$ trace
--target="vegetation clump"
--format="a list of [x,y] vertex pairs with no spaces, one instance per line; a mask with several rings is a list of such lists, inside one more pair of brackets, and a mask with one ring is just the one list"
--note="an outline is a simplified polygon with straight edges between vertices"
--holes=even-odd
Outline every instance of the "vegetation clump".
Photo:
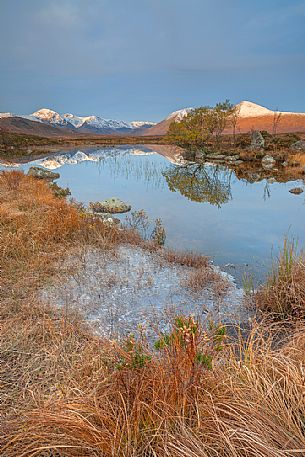
[[295,242],[288,242],[286,239],[283,249],[280,254],[266,283],[256,294],[256,302],[258,309],[267,312],[277,319],[283,320],[292,317],[300,319],[305,319],[305,260],[304,253],[298,251]]

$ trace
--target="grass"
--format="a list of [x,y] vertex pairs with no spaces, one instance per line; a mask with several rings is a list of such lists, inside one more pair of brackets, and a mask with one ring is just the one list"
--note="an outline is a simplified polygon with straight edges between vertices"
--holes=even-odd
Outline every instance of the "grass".
[[192,291],[196,293],[200,292],[204,288],[211,287],[214,293],[214,295],[222,297],[226,293],[230,286],[230,282],[226,278],[222,277],[219,273],[211,267],[198,268],[191,271],[183,281],[183,285]]
[[[179,318],[174,322],[171,334],[161,336],[156,351],[150,351],[144,343],[129,339],[124,346],[102,342],[72,326],[60,331],[40,326],[38,332],[43,342],[27,360],[34,360],[27,369],[40,369],[33,381],[33,373],[23,389],[34,406],[17,410],[18,416],[9,420],[3,434],[2,456],[34,456],[48,450],[63,456],[244,456],[287,456],[303,455],[305,448],[304,426],[303,375],[301,364],[303,356],[304,332],[300,330],[281,350],[274,350],[256,328],[246,341],[234,344],[227,341],[222,328],[217,327],[204,331],[193,319]],[[45,382],[48,382],[50,391],[46,392]],[[48,356],[43,360],[44,350]]]
[[2,287],[0,293],[2,299],[22,296],[28,288],[33,289],[50,274],[54,271],[55,263],[64,255],[66,250],[77,243],[93,243],[103,247],[108,247],[116,243],[119,237],[118,230],[103,224],[98,218],[94,218],[81,211],[75,206],[67,203],[64,199],[56,197],[46,182],[25,176],[20,172],[15,171],[0,174],[0,248],[2,271]]
[[[103,249],[110,249],[122,241],[139,242],[136,233],[129,231],[126,235],[85,214],[83,210],[55,196],[46,184],[17,172],[0,173],[0,231],[1,267],[0,350],[1,412],[0,435],[1,457],[47,456],[196,457],[293,457],[305,454],[304,353],[305,341],[303,320],[292,322],[287,336],[279,324],[266,327],[264,322],[254,326],[247,336],[231,340],[224,326],[211,323],[205,328],[191,317],[177,316],[167,334],[161,333],[153,348],[141,332],[122,343],[99,338],[80,315],[67,309],[57,309],[42,303],[38,295],[39,288],[58,268],[59,261],[75,245],[93,244]],[[158,249],[170,261],[200,270],[208,265],[208,258]],[[288,248],[277,273],[290,281],[297,278],[292,253]]]
[[256,294],[256,302],[257,308],[272,315],[276,318],[284,319],[292,317],[304,319],[305,315],[305,258],[303,253],[299,252],[295,243],[285,240],[283,248],[266,283]]
[[162,256],[166,262],[170,263],[174,263],[182,266],[191,267],[197,269],[201,268],[205,268],[209,266],[209,257],[205,256],[192,252],[183,251],[183,252],[168,249],[162,252]]

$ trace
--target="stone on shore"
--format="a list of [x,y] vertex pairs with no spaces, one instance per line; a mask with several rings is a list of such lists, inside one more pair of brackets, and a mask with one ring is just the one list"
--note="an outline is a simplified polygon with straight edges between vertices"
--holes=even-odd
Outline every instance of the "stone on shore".
[[52,181],[57,179],[60,178],[60,174],[37,166],[31,166],[27,174],[35,178],[40,179],[50,180]]

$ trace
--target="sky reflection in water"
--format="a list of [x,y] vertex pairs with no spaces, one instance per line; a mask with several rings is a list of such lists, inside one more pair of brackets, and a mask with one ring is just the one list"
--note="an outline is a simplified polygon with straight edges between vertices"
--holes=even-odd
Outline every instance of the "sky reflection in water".
[[[260,280],[270,266],[272,249],[276,252],[286,236],[297,238],[301,247],[305,241],[304,218],[305,214],[304,197],[290,194],[288,190],[301,182],[277,183],[268,183],[265,179],[259,182],[251,183],[237,177],[235,173],[223,166],[190,164],[191,165],[176,165],[163,156],[151,153],[151,148],[138,146],[100,149],[83,149],[81,153],[74,151],[64,155],[62,151],[48,160],[36,161],[50,168],[56,167],[61,176],[58,181],[59,185],[70,188],[74,198],[85,203],[116,196],[131,204],[133,210],[144,209],[151,219],[161,218],[167,234],[167,245],[175,248],[199,251],[212,257],[215,263],[223,266],[228,263],[237,266],[229,271],[238,278],[245,269],[252,271]],[[28,170],[31,163],[21,167]],[[177,158],[169,157],[173,162]]]

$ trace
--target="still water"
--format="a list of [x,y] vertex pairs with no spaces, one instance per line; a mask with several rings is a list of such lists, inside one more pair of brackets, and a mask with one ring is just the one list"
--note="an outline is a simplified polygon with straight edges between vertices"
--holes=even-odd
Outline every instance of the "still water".
[[151,219],[161,218],[167,234],[166,242],[167,246],[183,250],[193,250],[210,256],[216,264],[221,266],[239,279],[244,271],[250,272],[258,280],[263,279],[271,264],[272,252],[275,256],[285,236],[297,239],[300,247],[305,245],[305,208],[303,195],[294,195],[288,192],[290,188],[304,185],[302,181],[277,182],[275,177],[263,179],[256,173],[251,175],[256,179],[246,179],[237,172],[222,165],[208,164],[200,165],[184,161],[165,147],[141,146],[88,149],[65,152],[61,151],[52,156],[19,166],[26,171],[33,164],[60,172],[59,186],[70,187],[73,198],[86,204],[91,201],[102,200],[115,196],[131,204],[133,211],[144,209]]

